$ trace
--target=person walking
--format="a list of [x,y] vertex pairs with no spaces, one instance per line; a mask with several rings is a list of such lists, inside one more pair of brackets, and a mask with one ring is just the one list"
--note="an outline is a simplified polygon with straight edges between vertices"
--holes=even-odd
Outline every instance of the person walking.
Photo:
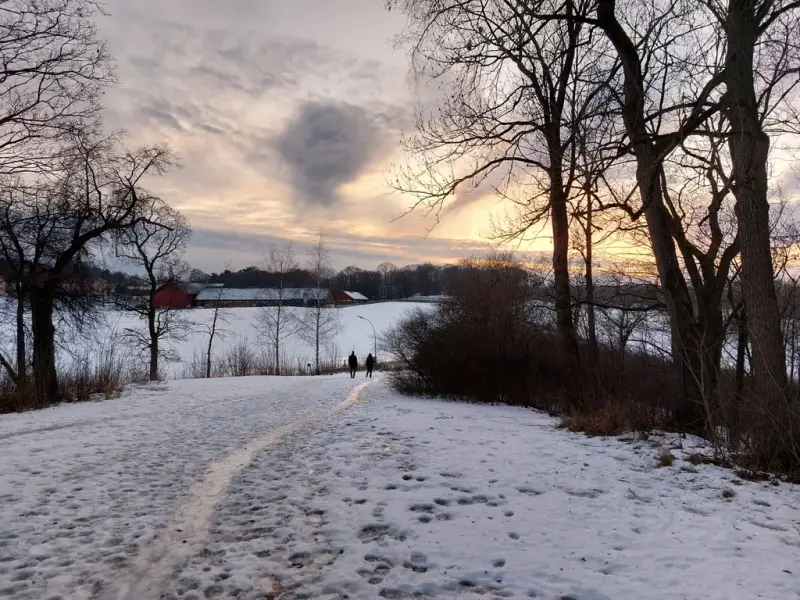
[[358,360],[353,350],[348,359],[348,363],[350,371],[351,378],[355,378],[356,373],[358,366]]
[[375,362],[375,359],[371,353],[370,353],[366,359],[365,363],[367,372],[366,377],[372,378],[372,374]]

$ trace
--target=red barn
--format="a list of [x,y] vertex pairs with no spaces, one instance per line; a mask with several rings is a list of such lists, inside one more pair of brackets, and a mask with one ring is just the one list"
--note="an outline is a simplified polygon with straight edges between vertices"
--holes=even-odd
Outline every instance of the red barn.
[[169,284],[156,293],[153,300],[155,308],[160,309],[186,309],[191,307],[194,299],[194,295],[188,293],[176,284]]

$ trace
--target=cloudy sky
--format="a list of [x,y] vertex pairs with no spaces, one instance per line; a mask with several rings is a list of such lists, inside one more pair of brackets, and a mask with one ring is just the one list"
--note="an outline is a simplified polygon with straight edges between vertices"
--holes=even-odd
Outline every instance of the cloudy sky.
[[366,267],[388,260],[401,264],[456,259],[486,249],[481,234],[488,227],[488,213],[500,209],[490,196],[476,198],[454,211],[426,238],[432,222],[417,213],[398,219],[407,209],[411,200],[389,192],[392,165],[406,161],[399,147],[402,130],[408,130],[416,97],[408,82],[406,51],[394,48],[393,37],[403,29],[403,16],[386,12],[380,0],[108,0],[109,17],[102,20],[102,32],[118,62],[121,85],[109,92],[106,100],[108,125],[128,131],[131,144],[168,141],[181,158],[183,167],[158,184],[160,192],[190,218],[195,232],[188,259],[201,269],[220,269],[228,260],[237,268],[256,262],[272,242],[291,239],[303,246],[323,232],[332,249],[337,268],[351,263]]

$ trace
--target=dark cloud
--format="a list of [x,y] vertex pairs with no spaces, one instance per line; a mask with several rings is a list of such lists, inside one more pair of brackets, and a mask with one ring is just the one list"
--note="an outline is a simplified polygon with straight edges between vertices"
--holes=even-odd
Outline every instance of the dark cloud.
[[391,136],[387,128],[387,115],[373,113],[361,107],[346,103],[327,100],[303,104],[274,142],[274,147],[288,169],[295,192],[296,199],[305,204],[328,207],[338,202],[339,198],[338,190],[342,185],[351,182],[383,156],[390,146]]

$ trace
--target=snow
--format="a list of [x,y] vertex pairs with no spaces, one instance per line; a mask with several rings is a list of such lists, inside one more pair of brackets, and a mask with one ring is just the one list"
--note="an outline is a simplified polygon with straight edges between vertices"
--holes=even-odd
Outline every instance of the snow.
[[[360,357],[375,351],[375,338],[369,322],[358,317],[363,316],[373,324],[379,341],[382,333],[395,324],[408,312],[419,307],[430,310],[432,305],[406,302],[389,302],[335,309],[340,314],[341,328],[331,344],[326,345],[322,354],[324,359],[332,358],[341,364],[352,350]],[[130,328],[144,332],[144,322],[131,313],[109,310],[104,313],[102,323],[86,336],[65,335],[66,340],[59,349],[59,362],[66,367],[74,360],[97,362],[114,347],[119,347],[123,331]],[[188,322],[189,333],[185,340],[167,342],[161,346],[177,360],[162,361],[161,368],[167,378],[185,378],[193,359],[198,358],[204,359],[208,341],[207,329],[202,326],[213,319],[213,310],[199,308],[180,312]],[[215,360],[220,360],[230,348],[245,342],[258,351],[265,347],[255,328],[260,308],[232,308],[225,311],[228,323],[219,323],[212,351]],[[283,341],[282,355],[292,363],[304,366],[313,360],[314,349],[297,335]],[[301,318],[305,309],[297,307],[286,310]],[[138,357],[139,365],[146,365],[145,357]],[[10,316],[4,327],[11,327]]]
[[259,598],[538,598],[547,600],[800,598],[800,496],[794,486],[740,481],[728,470],[686,461],[700,440],[683,440],[673,467],[657,467],[664,444],[676,446],[678,440],[633,441],[587,437],[558,429],[553,418],[529,410],[405,398],[392,392],[384,378],[366,384],[362,376],[354,381],[347,376],[176,381],[135,389],[120,400],[0,417],[0,595],[14,600],[48,598],[148,599]]
[[307,378],[254,378],[176,381],[132,390],[119,400],[75,405],[62,405],[49,410],[0,417],[0,577],[0,598],[88,598],[119,576],[118,570],[132,564],[140,549],[152,543],[168,528],[171,518],[190,505],[194,484],[202,480],[208,469],[267,434],[292,435],[291,424],[308,422],[339,404],[355,386],[348,377]]

